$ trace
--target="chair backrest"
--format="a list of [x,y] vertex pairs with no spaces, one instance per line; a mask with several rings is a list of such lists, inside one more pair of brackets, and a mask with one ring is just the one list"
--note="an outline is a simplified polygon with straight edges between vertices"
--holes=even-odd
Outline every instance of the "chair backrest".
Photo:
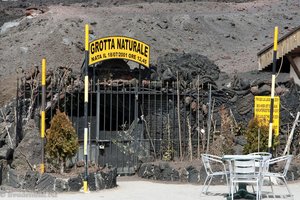
[[205,170],[207,174],[211,174],[212,172],[211,166],[209,160],[209,154],[201,154],[202,160]]
[[255,175],[256,171],[256,164],[255,159],[247,158],[243,159],[234,159],[232,165],[233,163],[233,170],[232,172],[234,176],[240,176],[251,175]]
[[284,165],[283,170],[281,172],[277,172],[279,173],[283,176],[287,176],[286,175],[289,169],[293,156],[294,155],[284,155],[286,156],[282,156],[275,158],[271,159],[268,161],[269,165],[277,164],[279,163],[283,163]]
[[260,167],[261,163],[262,165],[262,170],[263,172],[267,172],[269,168],[269,164],[268,166],[269,163],[267,161],[272,158],[272,154],[268,152],[255,152],[248,154],[251,155],[258,155],[262,157],[262,164],[261,161],[257,161],[256,163],[256,167]]
[[262,156],[263,160],[265,161],[269,159],[271,159],[272,155],[271,153],[267,152],[255,152],[248,154],[251,155],[258,155]]
[[215,170],[214,169],[212,166],[212,163],[218,163],[223,165],[224,166],[223,162],[221,157],[209,154],[201,154],[203,164],[205,168],[207,174],[211,174],[214,173]]

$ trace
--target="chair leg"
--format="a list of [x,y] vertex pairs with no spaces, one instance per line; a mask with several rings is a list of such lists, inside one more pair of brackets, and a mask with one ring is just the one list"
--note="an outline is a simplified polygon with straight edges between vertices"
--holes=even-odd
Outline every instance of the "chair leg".
[[256,200],[260,200],[260,190],[259,186],[260,184],[258,180],[256,184],[257,189],[255,190],[257,190],[256,193]]
[[269,180],[271,188],[271,190],[274,198],[274,195],[275,197],[273,186],[270,175],[269,177]]
[[231,190],[230,195],[231,195],[231,199],[234,200],[234,189],[235,185],[231,180],[231,188],[230,186]]
[[226,182],[227,186],[229,190],[229,195],[231,191],[230,186],[228,182],[228,178],[227,174],[225,174]]
[[286,179],[283,177],[282,178],[284,182],[288,192],[291,198],[293,199],[293,196],[288,186]]
[[[212,177],[208,175],[205,180],[202,190],[203,195],[204,194],[207,194],[207,191],[212,178]],[[206,184],[208,180],[209,180],[209,182],[207,186]]]

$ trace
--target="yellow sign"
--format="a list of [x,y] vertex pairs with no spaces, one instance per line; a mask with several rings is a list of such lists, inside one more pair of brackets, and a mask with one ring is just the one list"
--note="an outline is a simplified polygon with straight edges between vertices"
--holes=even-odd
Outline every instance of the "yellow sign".
[[150,46],[140,41],[136,40],[132,38],[120,36],[112,36],[110,37],[100,38],[89,43],[89,65],[105,60],[110,59],[125,59],[133,61],[138,63],[146,67],[149,67],[150,53]]
[[[254,115],[259,121],[260,122],[265,123],[265,125],[268,125],[269,124],[270,116],[270,96],[255,96],[255,108]],[[275,136],[279,134],[279,124],[280,106],[280,99],[277,95],[275,98],[274,96],[274,100],[273,119],[273,128],[275,132]]]

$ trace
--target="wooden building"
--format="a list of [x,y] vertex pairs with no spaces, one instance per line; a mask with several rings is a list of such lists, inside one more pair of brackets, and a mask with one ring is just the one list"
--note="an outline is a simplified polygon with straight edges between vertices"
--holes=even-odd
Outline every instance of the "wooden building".
[[[282,37],[278,40],[277,61],[277,67],[276,72],[281,71],[279,72],[284,72],[289,73],[291,78],[293,78],[296,84],[300,85],[300,26],[299,26],[293,30]],[[258,64],[259,70],[263,70],[270,71],[272,70],[273,56],[273,43],[262,50],[258,54]]]

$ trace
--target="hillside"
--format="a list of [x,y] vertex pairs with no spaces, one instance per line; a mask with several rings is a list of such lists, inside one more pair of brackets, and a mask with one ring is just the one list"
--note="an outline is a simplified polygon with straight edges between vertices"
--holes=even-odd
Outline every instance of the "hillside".
[[[143,41],[151,46],[151,63],[156,63],[158,57],[171,52],[197,53],[206,56],[218,65],[221,71],[231,74],[235,72],[241,73],[257,69],[257,52],[272,42],[274,26],[279,26],[279,37],[299,25],[300,17],[298,13],[300,6],[299,0],[291,0],[283,1],[279,0],[235,1],[172,1],[162,0],[157,2],[138,0],[131,0],[125,1],[121,4],[117,0],[105,1],[93,1],[86,3],[73,3],[81,1],[67,0],[57,5],[58,1],[53,0],[41,5],[36,1],[26,1],[18,2],[5,1],[0,3],[1,17],[0,24],[14,19],[14,23],[2,25],[0,36],[0,97],[0,106],[16,95],[16,81],[19,74],[35,66],[39,66],[42,58],[46,57],[49,69],[61,66],[71,66],[75,71],[79,71],[84,57],[83,51],[84,45],[84,27],[86,23],[90,24],[94,39],[110,35],[122,35],[136,38]],[[10,28],[6,25],[15,25]]]

